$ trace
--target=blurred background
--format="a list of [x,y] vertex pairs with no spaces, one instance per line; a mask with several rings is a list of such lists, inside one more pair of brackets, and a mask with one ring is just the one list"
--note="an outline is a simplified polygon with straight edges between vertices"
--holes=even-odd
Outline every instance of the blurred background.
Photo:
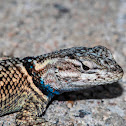
[[[55,50],[77,46],[81,46],[92,47],[97,45],[101,45],[105,46],[110,49],[114,57],[119,64],[123,67],[124,71],[126,71],[126,0],[0,0],[0,56],[21,57],[41,55]],[[49,108],[46,113],[45,118],[53,122],[57,122],[57,126],[63,126],[67,125],[72,126],[76,125],[77,126],[126,126],[126,88],[125,84],[126,80],[126,75],[125,73],[121,82],[120,80],[121,85],[118,85],[116,89],[114,89],[115,92],[122,91],[118,97],[111,97],[113,98],[105,97],[104,102],[101,102],[104,97],[98,98],[93,97],[84,99],[85,94],[77,94],[71,97],[80,97],[74,101],[68,98],[69,99],[65,101],[59,100],[55,100]],[[10,125],[14,125],[14,118],[16,114],[12,114],[4,117],[0,117],[0,125],[3,126]],[[113,90],[114,86],[109,89],[107,93],[109,93]],[[65,95],[63,95],[60,99],[66,99]],[[98,93],[104,91],[102,90],[98,91]]]

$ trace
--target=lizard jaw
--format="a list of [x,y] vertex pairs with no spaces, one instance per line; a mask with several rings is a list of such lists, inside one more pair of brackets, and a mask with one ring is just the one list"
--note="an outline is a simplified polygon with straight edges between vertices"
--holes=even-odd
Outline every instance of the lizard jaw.
[[113,76],[111,79],[106,77],[106,79],[104,80],[100,79],[102,80],[98,79],[100,80],[96,79],[95,81],[87,81],[89,80],[85,81],[81,79],[79,82],[79,80],[74,82],[64,84],[64,87],[58,89],[57,91],[59,91],[61,93],[65,92],[74,91],[80,90],[88,88],[95,86],[107,84],[111,84],[115,82],[116,82],[122,78],[123,74],[124,73],[120,73],[120,74]]
[[83,83],[94,83],[94,85],[100,84],[111,83],[115,82],[121,79],[123,75],[123,72],[116,74],[118,73],[107,72],[100,70],[102,71],[98,70],[97,69],[97,73],[91,74],[82,73],[80,79],[80,81],[81,79]]
[[58,90],[61,92],[69,91],[73,91],[81,89],[85,89],[85,88],[99,85],[110,84],[116,82],[121,79],[123,75],[123,71],[118,72],[118,75],[116,70],[115,74],[114,72],[108,72],[105,70],[98,70],[94,72],[93,71],[89,71],[84,73],[74,72],[76,71],[72,72],[67,72],[69,71],[63,72],[59,72],[59,75],[63,77],[61,80],[62,83],[60,84],[63,85]]

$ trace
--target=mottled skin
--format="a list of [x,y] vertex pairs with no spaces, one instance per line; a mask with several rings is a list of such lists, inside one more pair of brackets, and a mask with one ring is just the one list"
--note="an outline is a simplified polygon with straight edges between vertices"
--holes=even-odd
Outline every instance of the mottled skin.
[[103,84],[112,83],[122,78],[123,74],[123,70],[116,62],[113,58],[112,55],[108,49],[102,46],[97,46],[93,48],[77,47],[71,48],[53,52],[51,53],[35,57],[27,57],[22,59],[16,58],[8,59],[0,61],[0,117],[13,112],[18,112],[15,122],[16,122],[16,125],[24,126],[35,125],[42,125],[46,126],[53,125],[45,120],[41,117],[40,117],[46,109],[46,107],[50,100],[56,95],[58,95],[64,92],[74,90],[78,90],[83,88],[87,88],[95,85],[99,85]]

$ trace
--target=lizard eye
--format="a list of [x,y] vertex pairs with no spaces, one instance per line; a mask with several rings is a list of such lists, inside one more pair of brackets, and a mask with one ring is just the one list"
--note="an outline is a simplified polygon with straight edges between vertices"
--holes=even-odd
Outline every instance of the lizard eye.
[[92,62],[90,61],[83,61],[83,65],[82,66],[84,70],[88,70],[93,68],[94,67]]
[[82,63],[82,67],[84,70],[88,70],[91,69],[87,66],[83,64]]

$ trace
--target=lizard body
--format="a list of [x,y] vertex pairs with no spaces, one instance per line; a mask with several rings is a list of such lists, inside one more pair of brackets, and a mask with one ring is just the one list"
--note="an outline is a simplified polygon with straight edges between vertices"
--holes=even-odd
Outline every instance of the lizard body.
[[18,112],[15,121],[17,126],[42,125],[48,126],[50,125],[54,125],[47,122],[41,116],[46,109],[46,107],[50,100],[55,96],[67,91],[77,90],[90,87],[96,85],[111,83],[115,82],[122,78],[123,74],[123,70],[116,62],[113,57],[111,53],[106,47],[101,46],[97,46],[93,48],[79,47],[75,47],[61,50],[39,56],[33,57],[26,57],[21,59],[19,58],[11,58],[4,60],[0,60],[0,117],[13,112]]

